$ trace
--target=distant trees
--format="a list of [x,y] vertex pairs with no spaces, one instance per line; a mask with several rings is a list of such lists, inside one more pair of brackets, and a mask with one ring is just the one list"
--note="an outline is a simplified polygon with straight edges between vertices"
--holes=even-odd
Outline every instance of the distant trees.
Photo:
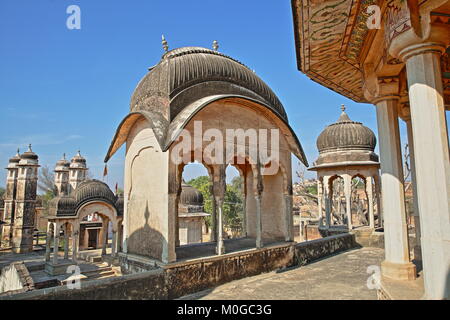
[[4,195],[6,191],[5,188],[1,187],[0,188],[0,199],[3,199]]
[[[224,200],[223,212],[224,216],[224,225],[225,229],[229,229],[233,234],[238,234],[242,231],[243,209],[242,177],[236,177],[232,179],[231,184],[227,184]],[[188,184],[196,188],[202,193],[204,201],[204,212],[211,214],[212,212],[211,182],[208,176],[200,176],[189,181]],[[211,217],[206,217],[207,226],[211,226]]]

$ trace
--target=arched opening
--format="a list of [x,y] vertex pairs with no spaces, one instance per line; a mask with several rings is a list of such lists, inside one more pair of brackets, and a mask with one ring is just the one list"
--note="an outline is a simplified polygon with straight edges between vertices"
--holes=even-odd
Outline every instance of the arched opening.
[[359,174],[352,177],[351,190],[351,205],[352,223],[354,227],[365,226],[369,226],[369,207],[367,190],[366,185],[366,178]]
[[180,246],[198,243],[211,242],[215,240],[213,233],[214,227],[214,203],[211,191],[212,182],[209,171],[206,166],[196,161],[183,165],[179,194],[177,198],[178,209],[177,226],[177,245]]
[[105,253],[111,238],[112,222],[109,217],[104,214],[100,212],[95,212],[85,216],[85,217],[81,219],[79,228],[80,232],[79,246],[80,250],[94,250],[101,249],[105,248]]
[[245,188],[244,183],[245,179],[242,170],[238,170],[235,165],[228,165],[226,169],[226,189],[223,212],[224,216],[224,239],[231,239],[245,237],[246,235],[245,224],[246,218],[244,202],[244,190]]
[[346,214],[346,202],[344,188],[344,179],[340,176],[336,175],[329,178],[330,194],[330,226],[339,226],[346,225],[348,220]]

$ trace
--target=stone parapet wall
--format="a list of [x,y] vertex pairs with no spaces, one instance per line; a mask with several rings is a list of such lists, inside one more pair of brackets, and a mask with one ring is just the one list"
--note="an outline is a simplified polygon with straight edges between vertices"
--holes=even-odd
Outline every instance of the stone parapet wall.
[[354,236],[350,234],[342,234],[321,239],[299,243],[288,243],[270,246],[260,249],[254,249],[228,254],[189,261],[169,264],[155,270],[118,277],[82,282],[81,289],[69,289],[65,286],[43,289],[2,297],[0,299],[95,299],[99,300],[106,299],[173,299],[178,297],[214,287],[227,282],[267,272],[300,266],[336,253],[357,247]]

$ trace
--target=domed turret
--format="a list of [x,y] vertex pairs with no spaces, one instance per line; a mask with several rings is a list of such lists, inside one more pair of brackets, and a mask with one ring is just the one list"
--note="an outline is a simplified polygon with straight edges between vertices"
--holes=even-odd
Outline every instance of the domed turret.
[[181,186],[182,187],[182,191],[180,195],[180,204],[188,206],[188,205],[195,206],[203,206],[203,196],[201,192],[195,188],[183,182]]
[[68,171],[70,166],[70,163],[67,159],[66,161],[66,156],[64,152],[62,159],[61,159],[56,162],[55,171]]
[[[130,106],[130,111],[153,111],[161,113],[168,119],[173,119],[183,108],[189,104],[189,100],[194,101],[199,98],[199,94],[222,94],[227,93],[246,96],[250,94],[253,99],[261,101],[280,116],[287,122],[287,115],[280,101],[269,87],[250,69],[238,61],[217,51],[199,47],[182,47],[170,51],[164,54],[160,62],[155,66],[151,68],[149,73],[140,81],[132,96]],[[187,90],[193,86],[197,86],[197,90]],[[202,84],[209,82],[208,87]],[[178,99],[182,104],[176,103]],[[169,109],[169,100],[171,105]]]
[[70,167],[75,168],[86,168],[86,160],[83,156],[82,158],[81,154],[79,150],[76,155],[71,159]]
[[110,189],[107,184],[101,181],[93,179],[95,180],[88,180],[81,183],[74,192],[74,196],[78,207],[87,202],[97,200],[102,200],[109,203],[114,206],[115,206],[117,200],[116,197]]
[[327,166],[345,163],[351,164],[351,162],[359,163],[368,162],[378,162],[378,157],[374,152],[376,144],[376,137],[372,130],[365,126],[360,122],[352,121],[345,111],[345,108],[342,104],[342,112],[337,122],[328,126],[322,131],[317,140],[317,146],[319,153],[319,158],[315,161],[314,166]]
[[[279,99],[266,83],[257,76],[255,72],[237,60],[218,51],[200,47],[182,47],[166,52],[155,66],[150,68],[148,73],[140,80],[132,95],[130,103],[130,112],[119,126],[105,158],[106,163],[125,141],[126,137],[138,118],[143,118],[149,123],[162,150],[166,152],[174,141],[174,132],[185,126],[194,115],[213,102],[228,99],[234,99],[239,103],[245,103],[257,105],[265,113],[274,119],[288,141],[291,150],[304,164],[308,165],[305,155],[298,139],[289,125],[287,115],[283,106]],[[218,49],[217,42],[213,47]]]
[[16,168],[18,163],[19,163],[21,158],[19,149],[17,149],[17,154],[9,159],[8,168]]
[[38,155],[32,151],[32,149],[31,144],[30,144],[27,151],[20,155],[20,158],[19,165],[37,165],[38,161]]
[[365,150],[374,151],[376,143],[376,138],[374,133],[360,122],[353,121],[350,119],[345,111],[345,107],[342,107],[342,112],[337,122],[332,124],[325,128],[319,136],[317,140],[317,147],[320,153],[351,149],[354,150]]

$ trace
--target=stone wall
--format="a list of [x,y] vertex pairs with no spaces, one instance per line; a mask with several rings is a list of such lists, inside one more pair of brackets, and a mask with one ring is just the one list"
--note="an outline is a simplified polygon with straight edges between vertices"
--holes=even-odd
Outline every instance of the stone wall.
[[271,271],[306,265],[311,262],[358,246],[352,234],[342,234],[321,239],[299,243],[288,243],[266,247],[259,250],[255,249],[185,262],[180,262],[166,265],[159,269],[125,276],[96,280],[82,283],[82,289],[69,289],[65,286],[31,291],[12,296],[0,297],[0,299],[100,299],[173,299],[178,297],[214,287],[227,282]]

